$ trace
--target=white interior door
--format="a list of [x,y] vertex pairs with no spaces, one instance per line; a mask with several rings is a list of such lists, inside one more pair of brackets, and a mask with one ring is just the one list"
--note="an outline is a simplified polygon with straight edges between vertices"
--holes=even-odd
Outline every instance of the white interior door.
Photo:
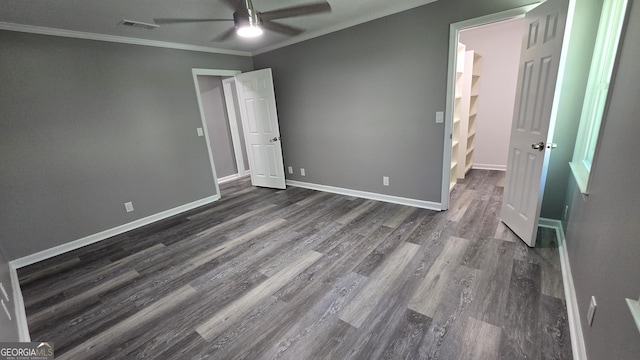
[[535,246],[538,222],[549,156],[547,148],[552,139],[552,112],[568,6],[568,0],[549,0],[525,14],[527,28],[523,39],[514,112],[509,149],[509,154],[501,215],[502,221],[530,246]]
[[264,69],[236,75],[236,83],[242,121],[244,130],[247,152],[251,174],[252,185],[266,187],[282,189],[286,188],[282,151],[271,69]]

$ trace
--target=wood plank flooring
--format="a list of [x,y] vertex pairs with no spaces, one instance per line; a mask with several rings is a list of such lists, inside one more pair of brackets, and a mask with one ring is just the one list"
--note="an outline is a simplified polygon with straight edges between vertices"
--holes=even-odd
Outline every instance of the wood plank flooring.
[[54,341],[57,359],[516,359],[572,359],[571,348],[556,239],[552,230],[540,228],[537,248],[530,249],[499,221],[503,178],[502,172],[474,170],[454,188],[450,211],[438,212],[297,188],[278,190],[251,187],[247,177],[221,186],[222,198],[218,202],[18,270],[32,341]]

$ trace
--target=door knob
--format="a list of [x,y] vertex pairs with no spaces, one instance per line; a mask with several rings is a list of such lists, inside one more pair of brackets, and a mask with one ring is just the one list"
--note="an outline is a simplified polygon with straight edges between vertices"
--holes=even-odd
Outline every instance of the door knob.
[[280,138],[278,137],[273,137],[275,138],[268,140],[271,142],[276,142],[280,140]]
[[536,149],[543,152],[545,144],[541,141],[542,142],[532,144],[532,149]]

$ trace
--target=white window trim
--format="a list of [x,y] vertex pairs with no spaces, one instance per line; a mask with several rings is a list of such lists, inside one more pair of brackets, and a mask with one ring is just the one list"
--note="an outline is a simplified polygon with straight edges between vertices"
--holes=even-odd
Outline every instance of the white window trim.
[[588,81],[573,158],[570,164],[571,169],[580,190],[586,196],[589,192],[589,187],[592,171],[598,150],[598,146],[606,105],[608,92],[624,20],[628,0],[605,0],[603,5]]

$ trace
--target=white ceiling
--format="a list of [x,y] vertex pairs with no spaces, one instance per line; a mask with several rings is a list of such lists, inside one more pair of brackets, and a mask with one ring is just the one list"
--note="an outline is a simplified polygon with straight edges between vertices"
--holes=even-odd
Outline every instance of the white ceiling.
[[[305,29],[304,33],[293,38],[267,31],[262,37],[254,39],[240,39],[236,37],[224,42],[212,42],[213,38],[227,29],[233,23],[219,22],[163,25],[153,30],[148,30],[121,26],[117,25],[124,19],[152,23],[154,18],[232,18],[232,11],[220,0],[26,0],[0,0],[0,29],[8,29],[35,32],[52,33],[50,29],[65,30],[84,34],[66,33],[71,36],[77,35],[98,34],[190,45],[209,48],[214,51],[218,49],[254,53],[276,48],[359,24],[370,20],[429,3],[437,0],[328,0],[332,7],[332,12],[296,18],[277,20],[281,23]],[[253,0],[254,9],[261,12],[308,3],[318,2],[316,0]]]

